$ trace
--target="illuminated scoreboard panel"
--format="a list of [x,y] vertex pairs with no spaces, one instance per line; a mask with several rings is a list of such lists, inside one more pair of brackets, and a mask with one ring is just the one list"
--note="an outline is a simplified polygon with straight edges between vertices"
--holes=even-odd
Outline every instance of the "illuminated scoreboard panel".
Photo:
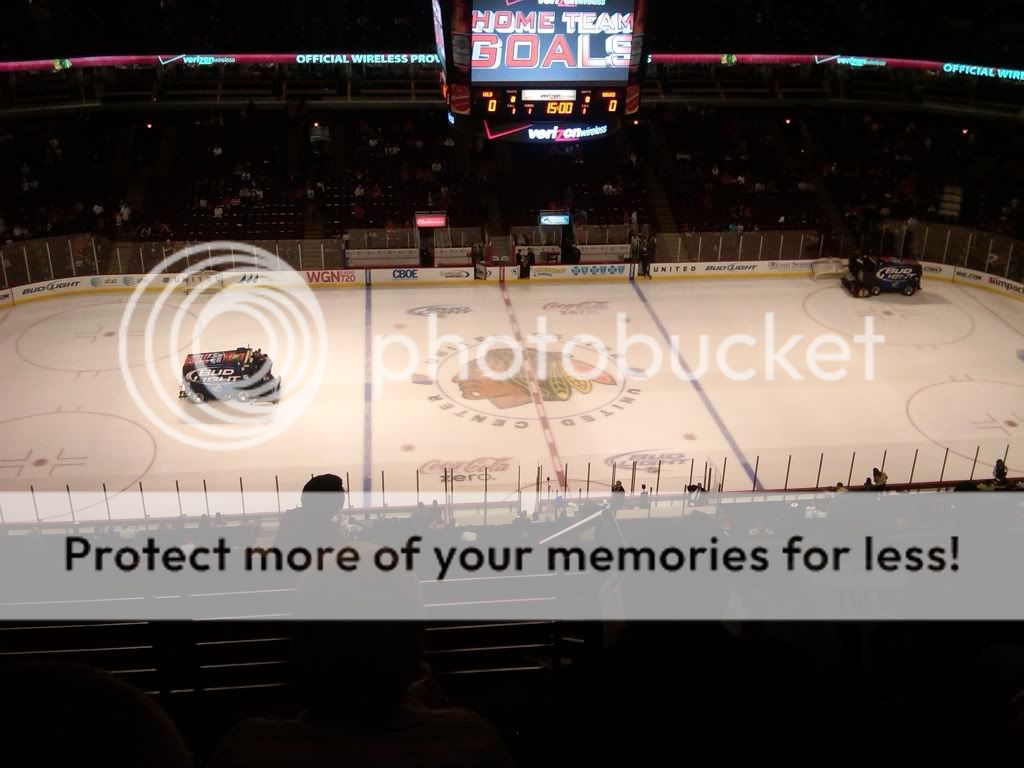
[[473,89],[473,112],[477,117],[489,118],[547,120],[562,120],[573,118],[580,120],[593,119],[622,114],[625,104],[625,94],[622,88],[596,88],[576,89],[554,88],[488,88]]

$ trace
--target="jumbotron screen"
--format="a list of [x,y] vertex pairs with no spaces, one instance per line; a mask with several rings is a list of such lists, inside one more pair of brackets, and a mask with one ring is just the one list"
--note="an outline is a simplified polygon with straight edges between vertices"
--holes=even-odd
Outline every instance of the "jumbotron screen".
[[559,84],[597,84],[624,85],[629,78],[634,31],[635,0],[474,0],[472,14],[472,84],[478,85]]

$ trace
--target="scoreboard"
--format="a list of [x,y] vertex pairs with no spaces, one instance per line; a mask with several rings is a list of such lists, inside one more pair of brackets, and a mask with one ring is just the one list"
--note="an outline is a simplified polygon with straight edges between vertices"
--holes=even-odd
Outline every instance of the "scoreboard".
[[638,112],[644,63],[643,48],[647,0],[433,0],[440,59],[443,63],[443,91],[453,117],[463,116],[494,124],[524,122],[533,123],[615,124],[619,118]]
[[507,119],[562,120],[569,118],[581,120],[612,117],[623,114],[626,102],[624,88],[585,88],[577,89],[555,88],[498,88],[488,87],[473,87],[472,114],[486,118]]

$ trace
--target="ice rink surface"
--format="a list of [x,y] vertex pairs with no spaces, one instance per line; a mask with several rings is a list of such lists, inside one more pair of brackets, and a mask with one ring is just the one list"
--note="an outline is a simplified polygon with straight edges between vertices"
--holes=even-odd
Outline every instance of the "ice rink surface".
[[[127,295],[85,296],[34,302],[0,312],[0,352],[5,376],[0,391],[0,490],[97,490],[103,482],[112,495],[143,483],[148,491],[234,490],[295,492],[312,472],[347,474],[356,503],[393,503],[418,489],[427,503],[441,495],[444,468],[451,467],[459,491],[483,489],[485,469],[490,498],[514,497],[517,488],[541,483],[556,486],[564,476],[571,493],[606,491],[614,469],[629,491],[637,461],[636,490],[642,483],[675,493],[708,471],[730,491],[758,488],[779,489],[862,481],[883,463],[891,482],[958,479],[990,477],[994,461],[1008,453],[1011,472],[1024,475],[1024,303],[956,285],[928,280],[922,293],[853,300],[833,281],[748,279],[592,284],[527,284],[335,290],[317,292],[329,333],[326,345],[326,376],[311,409],[271,443],[239,451],[206,451],[181,443],[153,426],[136,408],[118,366],[118,334]],[[590,383],[575,379],[554,365],[545,378],[498,383],[460,374],[457,347],[448,343],[432,359],[428,346],[429,313],[437,312],[439,333],[459,336],[472,347],[497,334],[526,342],[544,317],[554,350],[576,334],[593,334],[618,354],[617,317],[623,314],[629,334],[652,339],[656,350],[634,343],[621,366],[579,349],[573,357],[602,370]],[[202,332],[204,352],[250,345],[281,359],[249,317],[228,314]],[[807,348],[821,334],[840,334],[853,349],[847,378],[826,382],[809,374]],[[767,378],[765,323],[773,314],[777,348],[793,335],[802,336],[786,356],[802,381],[777,366],[773,380]],[[166,357],[147,397],[175,400],[185,348]],[[376,337],[404,335],[417,346],[418,360],[394,342],[379,357],[392,371],[408,369],[401,381],[384,381],[374,360]],[[875,380],[865,381],[866,349],[852,342],[870,314],[885,343],[875,347]],[[733,346],[726,360],[735,371],[754,369],[750,381],[731,381],[713,359],[723,339],[748,333],[757,344]],[[136,319],[128,330],[127,347],[140,361],[144,323]],[[683,381],[674,371],[697,371],[710,355],[708,371],[695,382]],[[259,419],[276,419],[274,405],[251,406]],[[279,364],[286,397],[295,383]],[[652,376],[644,372],[660,356],[662,365]],[[700,336],[706,336],[709,354],[702,354]],[[197,315],[184,313],[185,331]]]

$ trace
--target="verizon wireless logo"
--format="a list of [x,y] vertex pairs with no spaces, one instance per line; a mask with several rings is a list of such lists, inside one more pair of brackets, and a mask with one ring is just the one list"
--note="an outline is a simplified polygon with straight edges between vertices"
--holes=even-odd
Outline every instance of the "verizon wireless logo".
[[555,142],[573,142],[588,138],[606,135],[609,129],[607,125],[600,125],[588,128],[577,127],[573,128],[564,128],[557,126],[547,129],[531,128],[528,132],[528,138],[532,141]]

